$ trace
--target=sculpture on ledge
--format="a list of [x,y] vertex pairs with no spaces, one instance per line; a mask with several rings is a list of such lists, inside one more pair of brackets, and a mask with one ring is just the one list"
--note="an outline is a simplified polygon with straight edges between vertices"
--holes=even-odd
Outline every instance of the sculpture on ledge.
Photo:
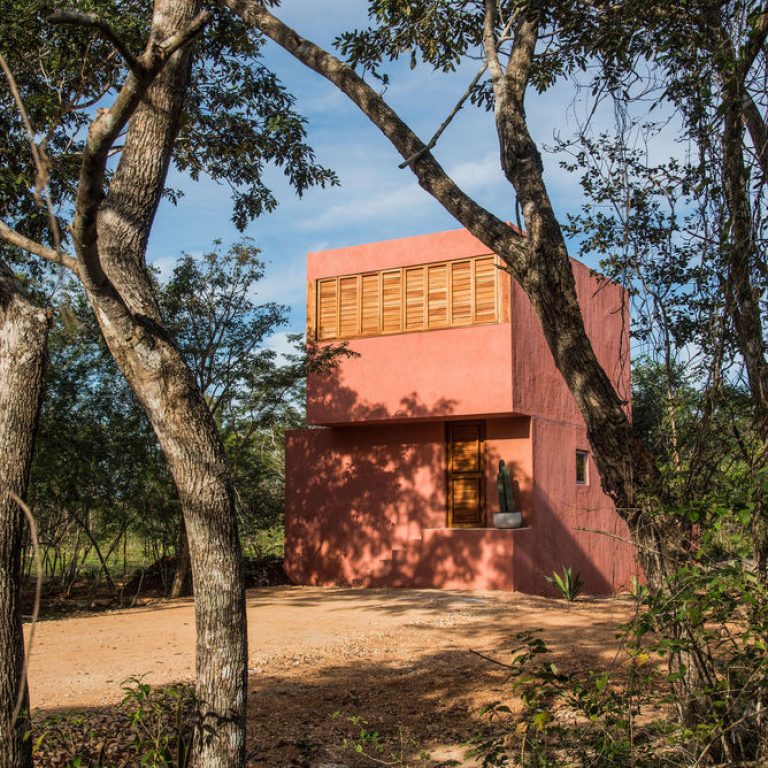
[[503,529],[516,529],[522,526],[523,521],[521,512],[516,510],[513,494],[511,476],[504,460],[500,460],[498,474],[497,482],[499,501],[499,512],[495,513],[493,517],[495,527]]

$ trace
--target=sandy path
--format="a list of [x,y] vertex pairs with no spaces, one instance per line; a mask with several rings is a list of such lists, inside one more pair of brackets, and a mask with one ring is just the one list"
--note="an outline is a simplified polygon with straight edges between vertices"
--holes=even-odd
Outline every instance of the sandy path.
[[[630,602],[617,600],[594,601],[568,606],[561,602],[499,592],[456,592],[421,590],[361,590],[278,587],[248,592],[248,611],[250,666],[253,687],[258,690],[266,679],[311,677],[333,668],[373,663],[380,668],[424,663],[443,654],[460,654],[461,663],[476,664],[477,658],[465,652],[469,648],[501,655],[517,631],[541,626],[549,642],[572,661],[593,665],[598,658],[608,662],[615,652],[614,628],[632,610]],[[192,679],[194,670],[194,619],[192,602],[184,599],[152,607],[39,623],[30,664],[31,699],[35,709],[99,706],[118,702],[121,697],[120,683],[130,675],[146,674],[148,682],[159,684]]]

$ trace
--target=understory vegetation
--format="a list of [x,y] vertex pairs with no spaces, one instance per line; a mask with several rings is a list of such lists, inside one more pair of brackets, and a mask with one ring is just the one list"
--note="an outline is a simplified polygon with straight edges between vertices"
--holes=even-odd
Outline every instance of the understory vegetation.
[[[142,594],[169,595],[173,586],[180,552],[184,547],[184,530],[175,486],[149,423],[104,346],[76,284],[58,286],[63,304],[51,331],[44,383],[45,390],[31,475],[29,500],[35,510],[43,566],[44,592],[49,610],[131,604]],[[254,245],[245,240],[225,252],[218,244],[200,260],[183,255],[167,279],[156,276],[160,301],[179,344],[212,408],[233,468],[241,541],[250,583],[279,583],[283,541],[282,527],[285,431],[303,424],[303,386],[308,368],[332,363],[333,351],[312,354],[298,337],[289,337],[286,356],[270,350],[265,342],[285,324],[287,308],[272,303],[258,304],[253,300],[266,267]],[[24,548],[23,567],[30,595],[36,576],[30,540]]]

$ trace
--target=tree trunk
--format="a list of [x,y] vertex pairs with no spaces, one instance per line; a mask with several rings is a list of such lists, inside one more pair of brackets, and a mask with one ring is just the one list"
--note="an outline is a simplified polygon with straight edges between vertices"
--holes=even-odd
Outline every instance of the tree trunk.
[[191,567],[189,542],[186,530],[183,520],[180,527],[178,543],[176,547],[176,567],[169,595],[173,599],[191,595],[193,592],[190,565]]
[[[21,560],[24,520],[23,513],[12,494],[21,498],[26,494],[39,407],[45,349],[50,319],[48,314],[25,297],[21,286],[6,265],[0,262],[0,753],[2,768],[29,768],[32,764],[31,739],[26,737],[30,728],[28,691],[24,671],[24,647],[21,614]],[[14,717],[20,689],[24,693],[19,717]]]
[[[752,401],[755,411],[755,425],[757,434],[763,445],[768,445],[768,365],[764,340],[759,288],[755,284],[754,276],[758,268],[758,244],[755,239],[748,187],[749,176],[744,162],[743,117],[745,95],[743,86],[738,77],[726,69],[723,75],[723,174],[725,195],[728,205],[730,227],[722,245],[725,262],[726,305],[734,327],[737,345],[743,357]],[[764,575],[768,573],[768,521],[762,494],[758,492],[752,519],[753,552],[757,566]]]
[[[244,764],[245,701],[247,678],[247,649],[244,592],[233,492],[224,450],[212,418],[190,372],[175,346],[159,327],[133,319],[100,302],[91,294],[106,343],[150,420],[169,465],[178,490],[189,540],[195,595],[197,637],[196,652],[197,694],[202,727],[196,740],[193,765],[203,768],[229,768]],[[104,238],[102,247],[113,241]]]
[[[245,763],[245,715],[247,680],[247,646],[244,591],[233,491],[226,458],[216,425],[185,361],[164,328],[145,263],[147,241],[165,183],[172,148],[179,129],[191,64],[189,45],[173,55],[148,90],[130,120],[119,163],[111,179],[107,196],[93,221],[90,200],[84,196],[72,229],[78,249],[79,273],[108,348],[151,422],[177,487],[189,540],[192,571],[196,592],[196,663],[199,724],[191,761],[196,768],[235,768]],[[156,0],[152,36],[160,41],[188,26],[199,10],[197,0]],[[91,129],[98,133],[98,122]]]

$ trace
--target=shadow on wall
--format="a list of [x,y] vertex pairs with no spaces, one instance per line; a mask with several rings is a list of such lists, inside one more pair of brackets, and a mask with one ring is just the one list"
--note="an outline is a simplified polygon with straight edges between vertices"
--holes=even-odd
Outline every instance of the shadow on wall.
[[[419,422],[406,424],[358,425],[352,428],[312,429],[289,433],[286,472],[286,568],[293,581],[310,584],[355,584],[375,576],[383,558],[391,556],[393,548],[406,545],[424,527],[443,525],[445,507],[443,426],[441,422]],[[361,402],[349,388],[336,387],[334,396],[344,411],[359,420],[373,419],[386,412],[382,405]],[[413,418],[451,413],[452,402],[444,401],[429,407],[414,393],[401,401],[403,417]]]
[[[286,570],[293,583],[318,585],[421,587],[464,589],[516,589],[535,594],[554,594],[543,577],[567,564],[580,571],[588,593],[608,594],[629,578],[617,573],[615,542],[599,535],[575,531],[575,526],[609,529],[616,515],[612,508],[585,511],[582,518],[536,486],[526,493],[519,487],[525,469],[488,443],[486,449],[488,508],[489,519],[495,504],[495,470],[501,457],[507,461],[517,483],[515,500],[522,504],[527,530],[446,529],[445,422],[416,420],[405,423],[362,424],[346,427],[301,430],[289,433],[286,466]],[[450,417],[452,406],[449,401],[427,405],[414,393],[401,401],[402,415],[407,418]],[[362,421],[381,411],[381,405],[360,402],[355,392],[342,387],[337,391],[345,407]]]
[[629,588],[631,579],[640,574],[633,546],[629,542],[626,528],[608,499],[596,506],[587,502],[569,504],[553,499],[544,488],[537,486],[534,490],[535,520],[534,524],[537,534],[530,542],[531,547],[521,548],[516,552],[516,588],[521,591],[555,597],[560,593],[544,578],[556,571],[560,574],[566,565],[583,578],[585,593],[596,595],[616,594]]
[[383,403],[373,403],[361,400],[357,392],[341,383],[341,372],[339,368],[329,372],[315,375],[314,386],[309,387],[308,398],[308,414],[319,414],[318,420],[324,423],[376,421],[396,419],[407,419],[450,417],[455,411],[458,404],[456,400],[447,398],[439,398],[430,406],[414,392],[401,398],[397,408],[391,409]]

